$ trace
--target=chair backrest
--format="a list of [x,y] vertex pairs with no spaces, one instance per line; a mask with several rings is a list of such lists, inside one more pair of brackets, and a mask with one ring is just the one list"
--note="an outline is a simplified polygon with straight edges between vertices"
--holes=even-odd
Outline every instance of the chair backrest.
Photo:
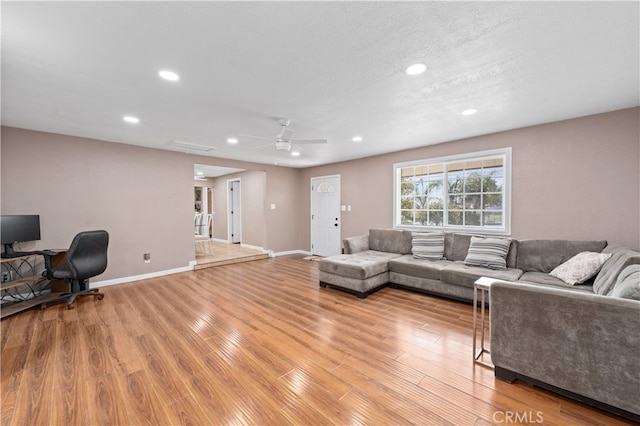
[[195,213],[194,226],[194,233],[197,235],[201,234],[200,233],[200,229],[202,221],[203,214],[201,213]]
[[67,262],[76,279],[83,280],[96,276],[104,272],[107,266],[107,251],[109,239],[109,235],[107,231],[101,230],[80,232],[75,236],[67,253]]
[[212,214],[206,214],[206,217],[203,221],[203,225],[201,233],[201,235],[205,235],[205,236],[209,237],[210,227],[211,229],[212,218]]

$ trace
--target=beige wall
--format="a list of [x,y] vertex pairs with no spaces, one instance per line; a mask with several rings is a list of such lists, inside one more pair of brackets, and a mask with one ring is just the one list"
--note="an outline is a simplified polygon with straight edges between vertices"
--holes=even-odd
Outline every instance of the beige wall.
[[[259,210],[269,195],[269,170],[274,169],[275,189],[282,178],[297,182],[298,170],[266,166],[243,162],[137,147],[82,138],[6,127],[2,127],[1,152],[1,214],[41,214],[42,240],[34,244],[22,246],[24,250],[36,248],[66,248],[75,234],[82,230],[104,228],[110,232],[109,267],[97,281],[135,276],[186,267],[195,257],[193,236],[194,188],[194,164],[216,165],[262,171],[247,174],[248,188],[255,187],[253,200],[244,201],[245,212]],[[275,251],[296,250],[299,246],[296,239],[283,239],[290,231],[281,232],[268,224],[259,229],[259,221],[246,221],[245,232],[251,243]],[[297,223],[296,199],[286,196],[282,201],[282,221],[290,225]],[[143,264],[144,252],[151,252],[151,264]],[[262,214],[263,221],[268,222],[268,215]],[[263,182],[251,184],[256,179]],[[280,200],[280,193],[273,197]]]
[[301,207],[301,247],[308,250],[310,243],[309,229],[310,205],[309,181],[311,177],[337,174],[341,175],[341,204],[352,206],[352,212],[342,212],[342,238],[365,233],[371,227],[391,227],[393,219],[393,163],[506,147],[512,147],[512,237],[519,238],[603,239],[640,250],[640,140],[639,123],[640,107],[608,113],[520,129],[352,161],[311,168],[303,170],[301,179],[307,185],[300,189]]
[[243,172],[226,175],[213,179],[214,213],[213,217],[214,225],[214,238],[228,240],[228,181],[239,179],[241,191],[242,243],[258,247],[266,247],[267,239],[265,215],[266,181],[266,172],[262,170],[250,170]]
[[[511,146],[513,150],[512,236],[518,238],[604,239],[640,250],[640,153],[639,108],[625,110],[446,143],[358,160],[305,169],[294,169],[164,151],[61,135],[2,127],[1,164],[1,214],[41,214],[42,239],[34,248],[66,248],[77,231],[101,228],[110,231],[109,267],[100,280],[128,277],[185,267],[194,259],[193,226],[193,167],[195,163],[246,169],[242,184],[253,197],[243,201],[243,213],[263,211],[243,220],[244,242],[278,252],[310,249],[310,177],[341,174],[341,202],[352,206],[352,212],[342,212],[342,237],[366,233],[370,227],[392,227],[393,163]],[[214,207],[217,219],[227,214],[216,205],[222,188],[214,184]],[[226,238],[226,223],[216,227],[216,238]],[[152,263],[144,264],[142,254],[151,252]],[[261,186],[265,188],[262,198],[257,194]]]

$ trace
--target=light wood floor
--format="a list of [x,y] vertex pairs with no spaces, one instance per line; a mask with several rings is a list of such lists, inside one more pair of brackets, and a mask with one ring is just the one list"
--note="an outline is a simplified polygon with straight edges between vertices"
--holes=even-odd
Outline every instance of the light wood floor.
[[267,258],[269,254],[265,254],[263,251],[244,247],[239,244],[234,244],[212,240],[196,242],[196,270],[217,266],[235,263],[239,263]]
[[471,363],[471,305],[395,289],[384,289],[362,300],[340,291],[318,288],[317,263],[303,260],[301,256],[288,256],[206,269],[103,288],[105,299],[83,298],[73,311],[56,304],[45,310],[29,310],[1,321],[1,425],[109,425],[166,424],[349,425],[444,424],[469,425],[504,424],[508,413],[546,424],[625,424],[618,418],[521,383],[508,384],[495,379],[491,370]]

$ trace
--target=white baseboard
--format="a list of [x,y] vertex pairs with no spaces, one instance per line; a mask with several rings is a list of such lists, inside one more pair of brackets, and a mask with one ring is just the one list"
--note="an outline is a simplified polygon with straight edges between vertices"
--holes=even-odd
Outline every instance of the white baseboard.
[[268,251],[265,251],[263,247],[255,246],[243,243],[241,243],[240,246],[244,248],[256,250],[262,251],[266,253]]
[[[136,281],[168,275],[184,272],[193,271],[196,264],[196,260],[190,261],[188,266],[150,273],[107,280],[94,282],[90,282],[90,288],[96,288],[103,287]],[[269,254],[269,257],[275,257],[299,254],[304,255],[311,255],[311,252],[303,250],[296,250],[280,252],[274,252],[270,250],[265,250],[261,247],[246,245],[242,244],[243,247],[251,248],[262,251]]]
[[155,272],[151,273],[119,278],[115,279],[107,280],[90,283],[90,288],[97,288],[142,280],[152,278],[168,275],[184,272],[192,271],[197,263],[194,261],[190,261],[189,266],[160,271]]
[[292,255],[298,254],[305,255],[311,255],[312,253],[308,251],[300,250],[291,250],[293,251],[275,252],[270,252],[274,255],[270,257],[274,257]]

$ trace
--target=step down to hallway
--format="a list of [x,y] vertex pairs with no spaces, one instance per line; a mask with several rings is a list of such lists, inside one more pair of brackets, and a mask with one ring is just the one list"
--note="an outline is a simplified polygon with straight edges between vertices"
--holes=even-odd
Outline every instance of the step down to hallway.
[[259,254],[247,256],[216,260],[205,261],[198,260],[198,262],[194,268],[194,270],[198,270],[208,268],[225,265],[247,262],[269,258],[269,254],[265,253],[263,254]]

